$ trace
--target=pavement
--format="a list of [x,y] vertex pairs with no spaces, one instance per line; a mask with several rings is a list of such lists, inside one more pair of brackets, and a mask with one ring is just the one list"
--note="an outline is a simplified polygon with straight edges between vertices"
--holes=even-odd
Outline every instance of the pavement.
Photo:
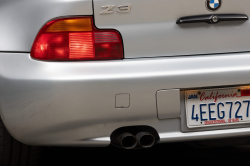
[[225,166],[230,165],[250,165],[250,145],[232,146],[218,147],[200,148],[194,147],[188,144],[184,143],[168,143],[166,144],[158,144],[150,148],[145,149],[141,149],[127,150],[116,148],[111,146],[103,148],[94,148],[50,147],[43,148],[41,166],[47,166],[54,165],[52,166],[63,165],[76,166],[91,165],[136,165],[140,166],[145,165],[149,165],[153,166],[160,165],[168,166],[183,165],[197,165],[201,166],[206,165],[221,165]]

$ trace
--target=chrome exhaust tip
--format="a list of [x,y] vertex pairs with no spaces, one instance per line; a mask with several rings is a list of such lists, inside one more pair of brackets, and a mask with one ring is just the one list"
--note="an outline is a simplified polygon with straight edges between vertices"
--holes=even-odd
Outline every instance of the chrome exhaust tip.
[[136,134],[136,139],[139,145],[143,147],[143,148],[147,148],[152,147],[155,143],[155,137],[151,134],[147,132],[140,132]]
[[134,149],[132,148],[136,147],[137,143],[136,138],[130,133],[123,133],[118,136],[118,141],[121,146],[126,149]]

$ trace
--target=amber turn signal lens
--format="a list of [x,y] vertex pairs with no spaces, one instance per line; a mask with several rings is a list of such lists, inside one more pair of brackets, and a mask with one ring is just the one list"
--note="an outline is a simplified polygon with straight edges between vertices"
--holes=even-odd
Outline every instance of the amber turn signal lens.
[[56,32],[73,31],[90,31],[92,30],[91,19],[89,18],[76,18],[74,19],[68,19],[56,21],[46,29],[46,32]]

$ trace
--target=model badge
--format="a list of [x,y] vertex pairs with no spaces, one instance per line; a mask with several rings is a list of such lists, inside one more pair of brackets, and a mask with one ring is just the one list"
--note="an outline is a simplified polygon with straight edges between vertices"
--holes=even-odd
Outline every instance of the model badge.
[[214,11],[218,10],[221,6],[222,2],[222,0],[206,0],[206,6],[209,11]]
[[[117,11],[119,13],[129,13],[131,10],[131,4],[122,5],[124,4],[120,5],[118,5],[117,8],[116,12]],[[105,9],[99,13],[101,14],[109,14],[114,12],[114,11],[113,9],[117,6],[115,5],[105,5],[107,6],[102,6],[102,9]]]

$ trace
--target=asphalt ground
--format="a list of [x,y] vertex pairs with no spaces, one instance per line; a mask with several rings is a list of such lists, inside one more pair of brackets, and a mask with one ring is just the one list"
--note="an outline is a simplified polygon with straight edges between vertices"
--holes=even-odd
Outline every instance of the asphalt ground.
[[182,165],[197,165],[201,166],[206,165],[221,165],[225,166],[230,165],[250,165],[250,145],[233,146],[219,147],[199,148],[183,143],[170,143],[166,144],[158,144],[153,147],[145,149],[126,150],[117,148],[111,146],[104,148],[92,148],[50,147],[43,148],[42,155],[41,166],[47,166],[54,165],[52,166],[63,165],[75,166],[92,165],[128,165],[126,166],[134,165],[143,166],[150,165],[154,166],[163,165],[167,166]]

